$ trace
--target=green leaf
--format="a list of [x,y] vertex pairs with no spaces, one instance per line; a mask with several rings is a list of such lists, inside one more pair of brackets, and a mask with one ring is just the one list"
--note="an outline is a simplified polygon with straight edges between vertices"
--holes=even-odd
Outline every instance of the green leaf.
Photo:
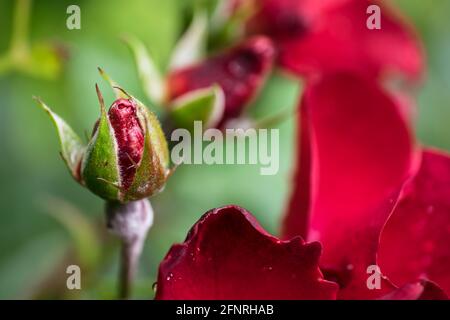
[[192,131],[194,122],[195,121],[202,121],[205,128],[216,126],[222,118],[224,110],[224,94],[220,86],[216,85],[208,88],[196,90],[188,93],[176,99],[173,103],[171,109],[171,117],[176,127],[185,128]]
[[171,71],[191,65],[199,61],[204,56],[208,27],[208,18],[206,12],[201,10],[195,12],[193,19],[189,27],[176,44],[171,56],[169,66],[169,70]]
[[135,37],[127,36],[123,38],[125,42],[129,47],[133,53],[139,76],[144,91],[151,102],[158,105],[163,104],[166,94],[165,84],[154,62],[148,53],[143,43]]
[[117,155],[117,147],[113,131],[105,109],[103,98],[97,86],[96,87],[101,109],[101,116],[96,130],[92,139],[89,143],[87,148],[86,155],[83,160],[82,169],[82,173],[85,184],[92,192],[106,200],[115,200],[119,199],[120,179]]
[[82,158],[86,149],[80,138],[78,136],[66,122],[49,108],[40,98],[34,97],[35,100],[42,109],[49,115],[53,122],[57,130],[59,137],[61,148],[61,155],[72,175],[78,182],[81,182],[81,178],[79,174],[79,170]]

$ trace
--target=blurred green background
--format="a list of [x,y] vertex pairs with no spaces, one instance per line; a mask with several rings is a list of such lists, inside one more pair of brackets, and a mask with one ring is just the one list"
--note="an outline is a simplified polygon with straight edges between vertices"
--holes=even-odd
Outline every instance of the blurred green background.
[[[113,97],[98,75],[96,67],[100,66],[130,92],[145,102],[130,52],[117,38],[123,31],[133,34],[143,40],[162,69],[165,65],[173,46],[186,24],[186,14],[193,1],[179,0],[134,0],[125,2],[116,0],[64,1],[37,0],[32,4],[30,42],[37,45],[38,68],[51,69],[58,67],[42,48],[41,43],[48,42],[59,44],[59,52],[67,52],[69,56],[60,75],[55,78],[29,75],[19,70],[0,72],[0,298],[114,298],[116,294],[116,277],[118,266],[118,242],[103,231],[103,202],[72,180],[58,154],[59,146],[54,129],[47,117],[30,98],[37,94],[73,126],[80,135],[90,131],[99,113],[99,109],[94,87],[95,82],[101,84],[108,105],[113,101]],[[164,192],[152,198],[156,219],[146,244],[136,285],[135,298],[152,298],[158,265],[172,243],[183,241],[189,228],[208,209],[228,204],[238,204],[250,210],[270,232],[277,234],[288,191],[293,153],[293,123],[290,119],[280,125],[280,170],[276,176],[260,176],[258,166],[213,166],[201,165],[181,166],[169,180]],[[410,17],[420,34],[427,52],[428,74],[426,81],[417,91],[419,110],[417,133],[421,142],[450,151],[450,1],[396,0],[403,13]],[[275,71],[263,91],[249,111],[256,117],[272,114],[281,108],[294,108],[300,89],[296,83]],[[6,52],[11,40],[14,0],[0,0],[0,56]],[[69,292],[65,287],[65,269],[71,263],[82,264],[82,290]],[[71,3],[81,6],[81,30],[67,30],[66,25],[66,9]]]

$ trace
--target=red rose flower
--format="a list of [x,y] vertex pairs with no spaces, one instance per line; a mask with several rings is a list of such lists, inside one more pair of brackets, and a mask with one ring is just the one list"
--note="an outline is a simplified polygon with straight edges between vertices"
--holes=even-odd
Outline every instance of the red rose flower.
[[[299,234],[309,241],[320,241],[324,248],[320,265],[327,279],[336,281],[340,285],[339,298],[378,298],[392,290],[397,285],[404,285],[419,278],[424,278],[436,282],[449,294],[449,279],[446,273],[450,265],[450,237],[449,200],[450,158],[427,151],[422,154],[417,150],[406,120],[396,100],[381,90],[374,81],[347,75],[324,76],[308,85],[301,106],[299,136],[300,147],[298,157],[300,161],[294,179],[293,190],[287,215],[284,222],[284,236],[288,238]],[[381,290],[370,290],[367,286],[367,268],[371,265],[378,265],[383,275]],[[416,287],[426,288],[419,282]],[[408,291],[415,287],[410,285]]]
[[[450,236],[450,157],[431,151],[421,151],[416,146],[406,119],[398,101],[385,92],[373,80],[343,74],[326,76],[309,83],[301,105],[300,166],[294,177],[294,188],[284,226],[283,236],[290,239],[283,241],[267,234],[244,209],[232,206],[212,210],[203,216],[192,229],[184,243],[172,247],[160,266],[156,299],[335,299],[338,284],[337,297],[343,299],[446,299],[449,292]],[[380,268],[380,287],[371,289],[368,285],[368,267]],[[308,240],[305,244],[298,235]]]
[[306,244],[298,237],[286,241],[282,241],[268,234],[245,209],[235,206],[227,206],[209,211],[194,225],[183,244],[174,244],[160,265],[157,286],[156,299],[335,299],[337,284],[324,280],[318,266],[321,247],[318,242]]
[[265,37],[260,36],[249,39],[238,45],[226,51],[210,57],[196,65],[180,69],[177,69],[168,75],[168,91],[169,99],[172,100],[184,94],[194,90],[209,87],[217,83],[222,89],[225,96],[225,108],[222,123],[226,120],[240,115],[244,108],[256,94],[263,85],[268,74],[270,73],[274,56],[274,49],[271,41]]
[[[326,72],[339,72],[344,71],[372,76],[376,76],[386,72],[401,72],[412,78],[416,78],[421,74],[423,67],[422,50],[411,28],[387,6],[375,0],[329,0],[325,1],[307,0],[264,0],[255,2],[256,12],[248,21],[247,28],[249,34],[265,34],[272,38],[279,52],[279,64],[291,72],[301,75],[309,75]],[[368,7],[374,4],[381,7],[381,29],[370,30],[367,26],[367,19],[371,16],[367,12]]]

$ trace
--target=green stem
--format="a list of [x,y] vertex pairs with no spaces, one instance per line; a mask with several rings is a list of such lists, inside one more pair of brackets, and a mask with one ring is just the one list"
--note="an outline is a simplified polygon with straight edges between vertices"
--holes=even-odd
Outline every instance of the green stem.
[[11,42],[10,45],[10,54],[13,60],[21,60],[27,55],[29,50],[28,45],[29,25],[31,9],[31,0],[16,0],[16,5],[14,11]]

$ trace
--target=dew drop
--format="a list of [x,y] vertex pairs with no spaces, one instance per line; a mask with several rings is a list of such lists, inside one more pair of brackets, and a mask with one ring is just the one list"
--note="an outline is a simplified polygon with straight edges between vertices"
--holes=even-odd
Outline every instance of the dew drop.
[[166,278],[167,281],[170,281],[173,277],[174,276],[173,273],[169,273],[169,274]]
[[195,261],[196,259],[196,258],[193,252],[192,252],[188,255],[190,255],[192,261]]
[[155,282],[152,284],[152,288],[153,292],[156,292],[157,290],[157,282]]

